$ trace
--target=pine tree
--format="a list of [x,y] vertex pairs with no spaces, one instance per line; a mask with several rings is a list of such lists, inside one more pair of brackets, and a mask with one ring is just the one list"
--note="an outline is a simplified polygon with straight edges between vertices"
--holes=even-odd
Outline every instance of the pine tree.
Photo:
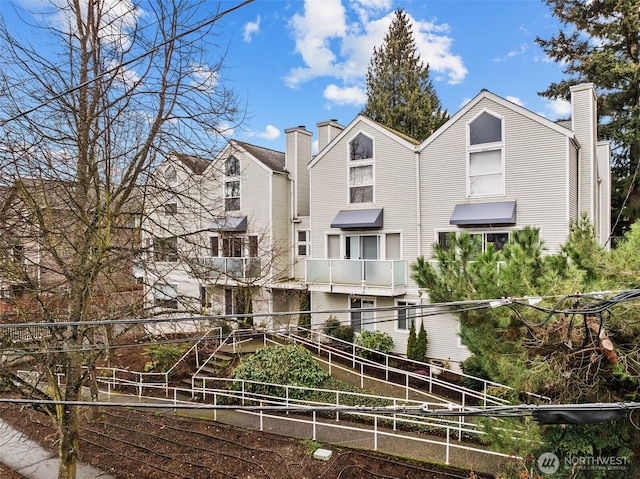
[[562,64],[567,78],[557,83],[553,83],[540,95],[553,99],[570,97],[569,86],[584,82],[593,82],[598,90],[600,122],[599,134],[612,142],[612,224],[615,236],[621,236],[628,226],[640,217],[640,110],[640,0],[602,0],[591,2],[580,0],[545,0],[555,17],[566,27],[548,40],[539,38],[535,39],[549,57]]
[[414,322],[412,322],[410,328],[409,335],[407,340],[407,344],[406,353],[408,359],[415,360],[415,353],[417,340],[416,335],[416,331]]
[[417,54],[417,49],[408,17],[402,9],[398,9],[381,46],[374,49],[366,76],[368,100],[362,113],[372,119],[412,138],[421,141],[425,139],[448,119],[448,113],[442,110],[441,104],[429,76],[429,67],[422,62]]
[[415,351],[416,360],[420,361],[424,361],[426,355],[427,349],[427,335],[424,326],[423,322],[421,322],[420,329],[418,333],[416,344]]

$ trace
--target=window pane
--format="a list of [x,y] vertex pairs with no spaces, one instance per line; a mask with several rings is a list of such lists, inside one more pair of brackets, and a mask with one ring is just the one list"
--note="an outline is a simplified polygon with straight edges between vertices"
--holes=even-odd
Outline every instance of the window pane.
[[239,196],[240,186],[240,182],[238,181],[227,181],[229,182],[225,182],[225,197],[237,197]]
[[502,141],[501,120],[486,112],[484,112],[476,118],[470,125],[470,144],[472,145]]
[[386,259],[389,260],[401,259],[401,250],[400,233],[390,233],[386,235]]
[[361,187],[354,187],[350,188],[350,203],[358,203],[373,202],[373,186],[365,186]]
[[349,143],[350,153],[350,159],[353,160],[369,159],[373,158],[373,140],[367,136],[360,133]]
[[509,236],[509,233],[486,233],[486,240],[487,244],[493,244],[496,251],[501,251],[508,240]]
[[350,186],[373,185],[373,165],[368,165],[364,166],[352,167],[350,169]]
[[228,176],[238,176],[240,172],[239,164],[239,160],[235,157],[231,157],[226,161],[225,166],[225,175]]
[[210,238],[211,256],[216,257],[219,255],[219,240],[217,236],[215,236]]
[[478,152],[470,154],[469,172],[470,195],[478,195],[503,194],[502,158],[502,150],[491,150],[493,151]]
[[361,259],[371,259],[378,260],[378,236],[361,236],[362,242],[362,246]]
[[470,195],[483,195],[502,194],[502,174],[497,175],[487,175],[470,178]]
[[340,235],[328,235],[327,238],[327,253],[329,259],[340,259]]
[[492,150],[490,151],[476,152],[470,154],[470,160],[469,171],[471,176],[486,174],[502,173],[502,150]]
[[256,236],[250,236],[249,239],[249,256],[252,257],[257,257],[258,255],[258,237]]

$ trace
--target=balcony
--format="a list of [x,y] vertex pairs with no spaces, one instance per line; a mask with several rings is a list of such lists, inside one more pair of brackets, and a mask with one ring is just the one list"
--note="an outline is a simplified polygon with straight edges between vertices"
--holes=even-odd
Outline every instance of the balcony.
[[349,294],[362,294],[384,296],[396,296],[406,294],[407,262],[403,260],[371,260],[307,259],[306,264],[306,281],[311,291],[319,291]]
[[225,279],[245,280],[254,279],[260,277],[262,273],[261,262],[260,258],[254,257],[198,257],[199,272],[211,279],[219,279],[224,282]]

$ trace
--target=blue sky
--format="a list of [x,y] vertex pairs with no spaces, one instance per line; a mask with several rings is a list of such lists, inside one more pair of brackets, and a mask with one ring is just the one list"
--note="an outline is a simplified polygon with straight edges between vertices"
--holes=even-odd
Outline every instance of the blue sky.
[[550,62],[535,42],[536,35],[546,39],[558,31],[559,24],[543,1],[533,0],[404,0],[258,0],[229,15],[222,21],[227,35],[232,32],[227,75],[234,81],[237,93],[248,100],[250,117],[243,130],[236,130],[236,137],[258,145],[281,150],[284,144],[284,129],[302,124],[315,133],[315,124],[334,118],[345,126],[361,111],[365,100],[365,77],[373,46],[381,44],[395,10],[401,6],[413,20],[413,32],[422,58],[430,67],[430,75],[444,107],[452,114],[484,88],[551,119],[566,118],[569,113],[567,102],[551,102],[536,95],[552,82],[562,79],[561,65]]
[[[551,16],[549,7],[539,0],[255,0],[222,18],[216,25],[222,37],[217,42],[228,47],[226,66],[220,77],[247,105],[247,117],[243,125],[230,131],[232,137],[258,145],[284,151],[284,129],[304,124],[315,135],[317,122],[336,119],[345,126],[361,111],[365,101],[365,76],[374,45],[380,45],[396,9],[402,7],[412,19],[414,37],[421,57],[430,67],[430,75],[444,108],[452,114],[484,88],[551,119],[566,118],[569,113],[567,102],[551,102],[536,95],[552,82],[562,79],[561,65],[550,62],[535,42],[535,37],[549,38],[559,30],[559,23]],[[14,4],[32,9],[44,8],[46,0],[13,0]],[[8,0],[0,0],[0,10],[10,21],[12,13]],[[242,0],[222,0],[220,8],[224,10],[239,4]],[[205,11],[216,12],[219,2],[211,0],[204,5]]]

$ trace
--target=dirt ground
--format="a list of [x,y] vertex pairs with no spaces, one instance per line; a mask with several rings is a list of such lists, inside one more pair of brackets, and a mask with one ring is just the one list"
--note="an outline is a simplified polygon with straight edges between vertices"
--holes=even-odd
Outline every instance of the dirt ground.
[[[473,473],[369,452],[331,447],[334,456],[328,461],[315,459],[312,452],[322,445],[309,441],[303,441],[282,436],[246,430],[211,421],[176,416],[172,413],[156,413],[128,409],[103,407],[99,410],[84,408],[80,436],[80,460],[96,467],[118,479],[199,479],[224,478],[279,479],[344,478],[355,479],[377,477],[395,478],[454,479],[481,478]],[[55,451],[57,441],[56,431],[47,415],[30,408],[6,404],[0,407],[0,417],[45,447]],[[141,370],[148,360],[142,348],[125,348],[117,351],[112,360],[122,366],[126,364],[132,370]],[[0,477],[8,479],[21,479],[21,476],[0,466]]]
[[[93,465],[119,479],[197,479],[224,478],[281,479],[342,478],[361,479],[374,477],[439,479],[472,478],[478,477],[466,471],[447,469],[434,465],[360,451],[331,447],[334,456],[328,461],[314,459],[312,453],[320,445],[309,441],[301,441],[280,436],[245,430],[209,421],[116,408],[102,409],[95,418],[94,411],[84,411],[82,419],[80,460]],[[20,410],[18,406],[0,407],[0,417],[41,444],[53,450],[56,442],[55,430],[45,414],[29,409]],[[20,475],[10,476],[0,469],[1,478],[20,479]]]

